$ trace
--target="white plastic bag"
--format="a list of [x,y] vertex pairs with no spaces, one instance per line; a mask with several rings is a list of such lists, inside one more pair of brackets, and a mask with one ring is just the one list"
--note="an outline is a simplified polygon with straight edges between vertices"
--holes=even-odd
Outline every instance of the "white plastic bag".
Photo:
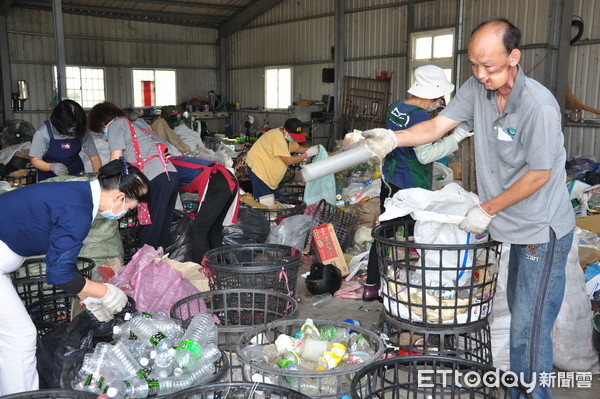
[[597,353],[592,346],[592,331],[591,321],[593,317],[584,282],[584,274],[579,263],[578,247],[579,239],[575,234],[568,257],[565,271],[566,275],[565,293],[561,307],[551,333],[553,341],[554,366],[563,370],[574,372],[578,371],[600,373],[600,366]]
[[[463,231],[458,226],[469,209],[479,202],[478,196],[465,190],[456,183],[450,183],[440,190],[432,191],[418,188],[399,190],[392,198],[388,198],[385,203],[385,212],[379,217],[380,221],[388,220],[409,214],[416,220],[414,231],[414,243],[429,244],[460,245],[487,242],[488,235],[477,235]],[[425,257],[425,264],[429,268],[435,266],[457,268],[457,251],[444,250],[440,265],[439,250],[424,250],[419,254]],[[449,272],[442,272],[442,285],[447,286],[463,285],[470,280],[470,271],[459,275],[460,280],[455,282],[456,272],[454,270]],[[461,251],[460,266],[473,264],[472,251]],[[434,270],[429,270],[425,273],[428,283],[439,284],[439,273]]]
[[448,184],[454,182],[453,170],[439,162],[434,162],[432,168],[432,179],[431,190],[438,190],[442,188]]

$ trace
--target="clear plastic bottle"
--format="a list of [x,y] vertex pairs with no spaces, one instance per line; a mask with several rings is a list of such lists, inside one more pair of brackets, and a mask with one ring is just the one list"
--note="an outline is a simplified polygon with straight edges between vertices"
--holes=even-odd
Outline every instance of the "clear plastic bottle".
[[158,378],[166,378],[172,375],[175,367],[175,361],[174,356],[175,352],[174,348],[164,352],[159,353],[154,360],[153,368],[152,370],[151,377]]
[[202,354],[202,348],[207,342],[215,328],[213,315],[205,313],[197,313],[192,319],[189,326],[185,332],[176,348],[176,353],[175,358],[181,368],[186,369],[193,368],[201,358]]
[[131,353],[127,347],[123,342],[119,341],[112,346],[111,355],[113,367],[121,374],[123,379],[136,375],[140,372],[144,373],[143,369],[142,371],[138,361]]
[[96,346],[93,354],[85,357],[79,374],[74,383],[74,389],[83,390],[99,394],[105,389],[105,369],[110,368],[110,361],[111,345],[100,341]]
[[172,347],[173,343],[172,339],[163,332],[157,328],[152,320],[142,316],[135,316],[131,321],[130,330],[140,339],[150,343],[159,352],[165,351]]

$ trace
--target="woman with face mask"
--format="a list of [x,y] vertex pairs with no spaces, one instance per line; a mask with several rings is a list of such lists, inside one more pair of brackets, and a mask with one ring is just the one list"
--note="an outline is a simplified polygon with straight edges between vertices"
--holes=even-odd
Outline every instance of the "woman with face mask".
[[49,121],[47,121],[36,131],[32,140],[30,151],[31,162],[38,172],[38,181],[61,175],[77,175],[84,171],[84,164],[79,154],[82,149],[89,156],[94,174],[98,171],[102,164],[98,152],[91,135],[87,128],[87,120],[85,111],[79,104],[71,100],[62,100],[53,110]]
[[145,201],[149,194],[149,180],[136,168],[121,159],[112,161],[101,168],[97,179],[90,181],[53,182],[29,185],[0,195],[0,207],[2,214],[0,221],[0,332],[0,396],[20,392],[38,389],[38,378],[36,370],[36,329],[26,309],[14,288],[9,274],[19,268],[27,257],[45,255],[46,271],[46,282],[72,294],[78,295],[88,310],[101,322],[107,322],[125,306],[128,297],[115,285],[94,282],[77,273],[77,257],[90,230],[92,222],[98,213],[112,220],[119,217],[125,212],[137,206],[138,202]]
[[298,163],[310,157],[318,154],[318,146],[307,147],[300,144],[307,141],[302,129],[302,122],[294,117],[285,121],[284,126],[266,132],[255,142],[248,152],[246,161],[252,186],[253,199],[257,200],[262,196],[272,194],[278,199],[280,195],[277,188],[284,177],[289,165]]

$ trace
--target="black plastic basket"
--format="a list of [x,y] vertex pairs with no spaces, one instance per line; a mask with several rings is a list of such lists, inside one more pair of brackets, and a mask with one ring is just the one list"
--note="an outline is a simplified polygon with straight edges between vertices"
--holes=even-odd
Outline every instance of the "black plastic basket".
[[511,398],[511,389],[519,393],[526,398],[530,397],[523,386],[515,382],[516,388],[507,388],[505,384],[514,385],[509,381],[505,380],[505,373],[493,367],[462,359],[438,356],[407,356],[390,358],[367,365],[354,376],[351,387],[351,398],[356,399],[403,398],[439,398],[450,399],[467,398],[471,399],[482,398]]
[[2,399],[97,399],[99,396],[90,392],[77,391],[64,389],[51,389],[49,390],[40,390],[24,392],[8,395],[2,396]]
[[411,220],[400,220],[378,226],[372,233],[375,242],[382,282],[382,293],[385,312],[391,317],[415,325],[444,328],[451,326],[472,324],[486,319],[491,313],[492,300],[496,290],[497,272],[501,249],[501,244],[493,241],[464,245],[417,244],[407,233],[415,222]]
[[376,333],[358,325],[343,322],[328,320],[313,320],[314,325],[318,328],[325,326],[332,326],[345,329],[349,332],[353,330],[362,335],[375,353],[370,358],[359,364],[348,364],[344,367],[335,368],[327,371],[313,371],[282,369],[275,365],[260,364],[243,351],[247,346],[254,345],[255,341],[263,345],[273,344],[281,334],[293,336],[300,330],[306,321],[305,319],[295,319],[277,321],[255,328],[244,333],[240,338],[237,345],[237,352],[243,365],[244,380],[248,380],[271,383],[298,391],[313,398],[339,399],[350,392],[352,376],[361,369],[379,359],[385,351],[384,343]]
[[233,289],[242,288],[275,290],[293,296],[296,290],[298,270],[301,263],[301,254],[298,249],[284,245],[274,244],[244,244],[224,246],[212,249],[205,254],[204,269],[209,278],[209,285],[211,290]]
[[[324,223],[332,223],[335,232],[339,243],[342,250],[346,250],[352,242],[358,221],[358,217],[342,210],[322,199],[318,204],[314,212],[310,225],[311,229],[316,227]],[[307,241],[305,247],[308,245],[311,238],[311,233],[307,237]]]
[[[53,285],[47,284],[45,280],[46,276],[46,266],[44,258],[27,258],[24,262],[18,269],[10,274],[14,286],[19,296],[26,307],[30,306],[34,303],[44,301],[45,298],[52,295],[65,294],[65,291]],[[91,278],[95,263],[92,259],[83,257],[77,257],[77,272],[87,278]]]
[[390,318],[386,313],[382,311],[379,322],[379,330],[386,341],[387,346],[386,353],[396,356],[410,356],[425,355],[448,356],[474,361],[483,364],[493,364],[491,341],[491,333],[489,325],[486,320],[465,326],[456,326],[450,329],[444,329],[418,326]]
[[218,346],[228,354],[230,367],[229,377],[230,381],[242,380],[240,363],[237,359],[236,346],[238,340],[242,333],[257,326],[278,320],[296,318],[299,312],[299,306],[297,301],[288,295],[276,291],[241,289],[232,289],[203,292],[181,299],[172,306],[170,312],[170,317],[181,321],[183,326],[187,328],[193,316],[206,307],[206,312],[214,314],[221,322],[217,324],[219,341]]
[[30,168],[26,168],[26,174],[18,176],[7,174],[4,178],[10,185],[12,187],[20,187],[36,183],[37,177],[37,173],[35,169]]
[[38,337],[42,337],[48,332],[53,330],[60,325],[69,323],[72,318],[72,307],[73,301],[78,300],[78,296],[68,293],[62,293],[47,296],[41,301],[35,302],[26,308],[37,330]]
[[127,264],[131,259],[135,253],[139,250],[140,246],[140,231],[142,226],[136,224],[136,226],[124,228],[120,228],[119,231],[124,250],[124,264]]
[[[83,363],[86,353],[81,352],[71,361],[65,365],[60,376],[60,384],[63,389],[73,389],[73,383]],[[211,379],[206,383],[215,383],[223,381],[224,378],[228,371],[229,367],[228,359],[225,353],[221,350],[221,358],[215,362],[216,370]],[[170,397],[170,395],[164,395],[163,397]],[[177,397],[177,393],[175,393],[173,397]],[[73,391],[76,392],[83,392],[81,391]]]
[[271,226],[278,225],[284,219],[291,216],[304,214],[306,208],[306,204],[301,200],[296,199],[292,196],[293,197],[282,197],[277,200],[283,206],[280,208],[254,208],[264,214]]
[[258,398],[281,399],[310,399],[310,397],[293,390],[271,384],[246,382],[237,381],[239,382],[210,384],[202,386],[191,388],[181,391],[174,395],[167,397],[169,399],[205,399],[226,398],[253,399]]
[[295,184],[283,184],[278,189],[280,194],[283,200],[279,202],[289,203],[286,201],[292,200],[299,201],[303,201],[304,195],[305,185]]

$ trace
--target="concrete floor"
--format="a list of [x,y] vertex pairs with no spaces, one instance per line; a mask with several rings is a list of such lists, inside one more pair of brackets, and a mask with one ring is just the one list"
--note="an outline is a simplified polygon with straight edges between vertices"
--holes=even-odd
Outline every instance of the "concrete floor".
[[[363,327],[374,331],[378,331],[378,322],[381,312],[383,312],[383,306],[379,301],[365,302],[361,300],[354,300],[334,298],[323,308],[317,308],[313,306],[313,296],[307,289],[301,274],[309,271],[309,267],[301,266],[297,284],[296,295],[299,300],[300,308],[299,318],[309,318],[342,321],[348,318],[361,321]],[[596,399],[600,398],[600,374],[595,374],[592,381],[591,388],[555,388],[553,391],[553,398],[558,399]],[[361,307],[371,309],[375,309],[378,311],[370,311],[358,310]],[[562,370],[554,370],[558,372]]]

